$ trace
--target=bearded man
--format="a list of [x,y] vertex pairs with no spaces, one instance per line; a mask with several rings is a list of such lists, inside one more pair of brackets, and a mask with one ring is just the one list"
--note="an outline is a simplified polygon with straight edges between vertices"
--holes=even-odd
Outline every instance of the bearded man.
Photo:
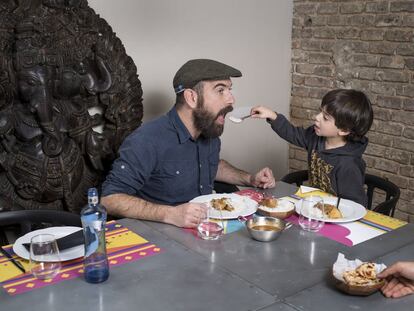
[[219,137],[223,132],[226,114],[232,110],[235,100],[231,91],[232,87],[231,77],[241,77],[241,71],[219,62],[207,59],[195,59],[187,62],[178,70],[173,80],[174,89],[177,97],[175,105],[166,115],[145,124],[137,129],[126,138],[119,151],[120,156],[114,163],[112,169],[103,185],[102,196],[102,204],[106,206],[108,213],[115,216],[157,221],[172,224],[179,227],[196,227],[206,214],[206,206],[188,202],[195,197],[212,193],[215,180],[232,184],[265,188],[274,187],[275,183],[272,171],[268,168],[264,168],[255,174],[250,174],[234,167],[219,157],[221,143]]

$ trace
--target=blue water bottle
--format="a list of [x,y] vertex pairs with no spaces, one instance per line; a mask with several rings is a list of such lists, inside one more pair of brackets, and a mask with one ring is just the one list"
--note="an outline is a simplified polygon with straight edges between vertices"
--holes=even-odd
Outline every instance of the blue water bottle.
[[81,219],[84,232],[85,245],[84,268],[84,276],[86,281],[90,283],[98,283],[103,282],[109,278],[109,266],[106,252],[105,233],[105,227],[107,215],[105,207],[99,204],[98,193],[96,188],[90,188],[88,191],[88,205],[83,208],[81,212]]

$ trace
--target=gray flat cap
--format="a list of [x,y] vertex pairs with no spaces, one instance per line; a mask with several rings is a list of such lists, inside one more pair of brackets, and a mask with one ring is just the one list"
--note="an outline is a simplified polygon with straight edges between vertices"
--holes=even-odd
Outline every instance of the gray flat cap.
[[210,80],[218,80],[227,79],[231,77],[241,77],[242,73],[238,70],[232,67],[222,63],[213,60],[207,59],[194,59],[185,63],[177,72],[174,77],[173,82],[173,86],[176,94],[183,92],[187,88],[191,88],[201,81]]

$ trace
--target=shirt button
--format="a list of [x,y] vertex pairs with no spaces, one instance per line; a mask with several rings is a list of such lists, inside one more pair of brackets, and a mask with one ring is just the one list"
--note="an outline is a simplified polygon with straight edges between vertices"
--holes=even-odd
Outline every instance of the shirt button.
[[200,185],[200,189],[203,189],[203,185]]
[[201,168],[202,166],[200,163],[199,167]]
[[180,171],[176,171],[176,174],[179,175],[180,173]]
[[121,169],[125,169],[125,165],[121,165]]

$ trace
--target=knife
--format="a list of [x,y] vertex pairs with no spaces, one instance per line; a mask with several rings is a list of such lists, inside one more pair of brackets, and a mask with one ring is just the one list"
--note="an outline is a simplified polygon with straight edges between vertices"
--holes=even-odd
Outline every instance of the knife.
[[26,271],[23,266],[22,266],[20,262],[16,261],[10,254],[1,247],[0,248],[0,252],[12,262],[18,269],[24,273],[26,273]]
[[[60,251],[66,249],[80,245],[84,245],[84,238],[83,229],[74,232],[70,234],[60,238],[56,239],[58,247]],[[22,244],[29,252],[30,250],[30,243],[24,243]]]

